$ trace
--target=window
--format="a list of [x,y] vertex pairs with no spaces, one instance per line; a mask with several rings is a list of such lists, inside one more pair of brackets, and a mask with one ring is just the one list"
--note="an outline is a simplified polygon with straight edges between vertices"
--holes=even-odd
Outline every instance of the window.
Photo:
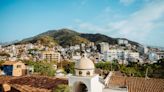
[[88,72],[87,70],[87,76],[91,75],[90,74],[89,70]]
[[82,75],[82,71],[79,71],[79,75],[81,76]]
[[21,65],[17,65],[17,68],[21,68]]

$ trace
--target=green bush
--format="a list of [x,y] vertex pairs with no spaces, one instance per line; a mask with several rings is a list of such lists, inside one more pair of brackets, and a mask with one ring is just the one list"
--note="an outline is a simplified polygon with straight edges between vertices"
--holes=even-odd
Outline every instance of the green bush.
[[0,68],[1,66],[4,62],[5,61],[0,61]]
[[54,88],[53,92],[70,92],[70,87],[69,86],[64,84],[61,84],[56,87],[58,88]]
[[95,67],[101,69],[110,71],[112,66],[113,65],[109,62],[99,62],[95,64]]
[[26,63],[27,65],[34,66],[34,72],[40,73],[42,75],[53,76],[55,74],[55,70],[53,68],[52,64],[45,62],[40,62],[42,61],[38,62],[28,61]]
[[59,65],[60,67],[62,62],[62,67],[66,73],[69,73],[74,74],[75,72],[74,68],[75,66],[75,62],[63,61],[60,63],[58,63],[58,67]]

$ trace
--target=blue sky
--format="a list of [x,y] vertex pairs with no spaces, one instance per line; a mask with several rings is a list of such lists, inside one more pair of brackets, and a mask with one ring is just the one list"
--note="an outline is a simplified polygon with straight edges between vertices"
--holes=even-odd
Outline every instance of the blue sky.
[[113,37],[121,37],[136,41],[147,45],[164,46],[164,0],[0,0],[0,42],[3,42],[15,40],[20,40],[24,38],[30,37],[49,30],[54,29],[69,28],[75,30],[79,32],[88,33],[101,33]]

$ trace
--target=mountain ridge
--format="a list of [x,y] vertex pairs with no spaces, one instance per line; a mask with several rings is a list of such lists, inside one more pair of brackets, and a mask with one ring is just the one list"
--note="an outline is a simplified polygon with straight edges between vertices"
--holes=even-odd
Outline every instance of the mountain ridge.
[[120,39],[124,39],[128,40],[130,44],[135,45],[137,45],[138,47],[139,43],[129,40],[125,38],[114,38],[107,36],[103,34],[98,33],[94,34],[88,33],[80,33],[70,29],[64,28],[63,29],[55,30],[49,30],[46,32],[44,32],[33,37],[28,38],[24,39],[17,43],[17,44],[24,43],[31,43],[35,42],[34,40],[38,39],[40,37],[45,36],[49,36],[51,37],[58,42],[58,44],[65,47],[66,46],[74,45],[78,44],[83,43],[95,42],[96,44],[100,42],[109,42],[107,43],[114,45],[112,44],[117,44],[117,40]]

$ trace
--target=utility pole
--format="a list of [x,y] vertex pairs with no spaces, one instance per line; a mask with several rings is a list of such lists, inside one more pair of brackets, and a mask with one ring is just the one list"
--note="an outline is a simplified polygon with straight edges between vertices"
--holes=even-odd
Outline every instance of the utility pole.
[[149,78],[148,77],[148,68],[146,68],[145,79]]
[[63,69],[62,61],[60,61],[60,68]]
[[112,66],[112,62],[111,65],[111,71],[113,71]]

